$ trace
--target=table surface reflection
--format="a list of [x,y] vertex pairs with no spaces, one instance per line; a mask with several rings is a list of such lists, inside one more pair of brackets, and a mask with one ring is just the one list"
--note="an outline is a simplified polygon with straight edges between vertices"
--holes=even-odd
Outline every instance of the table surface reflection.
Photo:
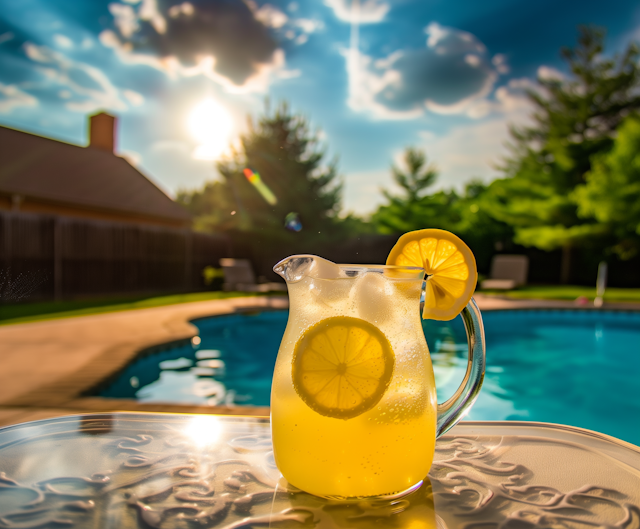
[[640,528],[640,447],[578,428],[538,423],[514,422],[462,422],[438,441],[433,468],[421,488],[401,499],[345,502],[323,500],[290,487],[280,476],[273,460],[268,419],[239,417],[117,413],[77,416],[28,423],[0,429],[0,528],[22,529],[48,527],[152,528],[157,529],[207,527],[234,529],[257,527],[310,528],[350,527],[465,528],[591,527]]

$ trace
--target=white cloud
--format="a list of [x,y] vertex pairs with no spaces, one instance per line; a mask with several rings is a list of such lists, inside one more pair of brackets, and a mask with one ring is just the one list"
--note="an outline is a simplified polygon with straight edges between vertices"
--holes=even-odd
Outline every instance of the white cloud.
[[495,93],[495,98],[499,105],[498,111],[516,117],[520,120],[526,115],[530,115],[534,108],[527,94],[530,91],[539,91],[541,88],[529,79],[525,78],[513,79],[509,81],[507,85],[497,89]]
[[193,5],[188,2],[184,2],[184,3],[172,6],[168,11],[169,16],[173,18],[179,17],[180,15],[191,16],[195,13],[195,9]]
[[214,81],[223,87],[227,92],[239,94],[246,93],[265,93],[274,78],[286,79],[296,77],[300,75],[300,70],[287,70],[285,67],[285,57],[283,49],[277,49],[273,54],[271,63],[256,64],[254,73],[241,85],[237,85],[224,76],[218,74],[215,70],[215,57],[204,57],[198,64],[193,67],[184,67],[176,60],[168,59],[168,68],[181,76],[188,77],[202,75]]
[[506,121],[503,117],[482,122],[474,122],[454,129],[443,136],[424,141],[420,146],[426,150],[427,154],[439,169],[439,177],[436,184],[437,188],[461,188],[463,184],[473,178],[480,178],[487,182],[498,175],[492,165],[499,161],[499,157],[507,153],[504,143],[509,139]]
[[394,111],[377,101],[376,96],[386,88],[398,82],[398,77],[397,73],[389,69],[382,71],[374,67],[372,58],[355,50],[348,50],[343,53],[347,63],[348,81],[349,87],[347,104],[353,110],[359,112],[370,112],[376,117],[384,119],[412,119],[422,115],[422,109],[417,109],[406,111]]
[[309,39],[309,35],[321,30],[325,27],[323,22],[321,20],[300,18],[301,19],[290,19],[286,27],[286,31],[284,31],[284,37],[292,41],[297,45],[304,45]]
[[418,132],[418,135],[421,139],[426,140],[432,140],[436,138],[437,136],[433,131],[427,130],[423,130]]
[[167,22],[158,9],[157,0],[142,0],[142,4],[139,10],[138,14],[141,20],[148,21],[159,34],[165,34],[167,27]]
[[388,189],[393,184],[389,169],[382,169],[380,170],[347,173],[345,177],[344,194],[344,211],[351,211],[357,214],[368,214],[373,212],[380,204],[384,203],[385,200],[380,190],[384,188]]
[[8,114],[13,110],[20,107],[34,107],[38,105],[38,101],[35,97],[19,88],[15,85],[6,85],[0,82],[0,114]]
[[[156,140],[142,158],[137,167],[143,170],[147,175],[156,175],[161,181],[162,188],[166,190],[173,190],[199,187],[216,176],[211,161],[197,160],[192,157],[194,144],[188,142],[172,139]],[[169,195],[175,195],[169,191]]]
[[277,8],[269,4],[265,4],[255,12],[255,18],[267,26],[278,29],[284,26],[288,21],[288,16]]
[[279,79],[285,80],[288,79],[296,78],[302,75],[301,69],[286,69],[282,68],[284,69],[279,69],[274,72],[273,76]]
[[134,151],[128,150],[118,152],[119,156],[127,160],[128,163],[134,167],[139,168],[142,161],[142,157],[140,153]]
[[324,24],[321,20],[300,18],[292,21],[293,25],[294,25],[301,29],[304,33],[310,34],[324,29]]
[[563,81],[567,80],[567,76],[555,68],[543,65],[538,68],[537,73],[538,78],[542,80],[552,81]]
[[[429,158],[439,169],[439,177],[434,189],[462,188],[464,184],[474,177],[488,182],[501,174],[492,167],[508,152],[505,143],[510,140],[508,129],[508,123],[520,126],[529,124],[533,105],[526,96],[526,90],[536,88],[535,83],[528,79],[516,79],[496,90],[495,101],[488,102],[492,116],[481,121],[473,121],[439,134],[431,130],[422,130],[418,132],[418,146],[425,149]],[[372,213],[384,200],[379,188],[388,189],[392,191],[396,188],[388,169],[350,173],[346,174],[344,201],[346,211],[352,210],[360,214]],[[398,163],[403,152],[397,151],[392,158]]]
[[145,65],[162,71],[170,75],[171,71],[167,67],[163,60],[154,55],[133,52],[131,46],[127,43],[123,43],[113,31],[109,30],[104,30],[99,35],[100,42],[106,47],[113,49],[117,56],[123,63],[131,65]]
[[99,111],[104,110],[106,107],[99,102],[90,98],[85,100],[77,101],[71,101],[64,104],[65,108],[71,111],[76,112],[83,114],[92,114]]
[[337,18],[345,22],[363,24],[378,23],[383,21],[390,9],[390,3],[382,0],[325,0],[324,4],[332,9]]
[[113,15],[115,24],[120,34],[129,39],[139,28],[139,23],[137,14],[131,6],[118,3],[112,3],[108,5],[109,12]]
[[[287,70],[284,51],[277,47],[266,27],[279,29],[289,24],[289,17],[279,9],[269,4],[259,7],[250,0],[245,1],[250,12],[230,5],[216,4],[200,5],[197,10],[191,3],[185,2],[169,7],[166,19],[160,13],[156,0],[142,0],[141,6],[135,8],[129,5],[109,4],[117,31],[106,29],[99,34],[99,40],[105,46],[112,49],[123,63],[133,65],[145,65],[160,71],[172,79],[202,76],[212,80],[223,87],[228,93],[265,93],[273,80],[293,78],[301,74],[298,70]],[[244,48],[237,55],[243,60],[229,59],[230,50],[239,43],[237,37],[226,37],[230,44],[210,39],[212,33],[223,24],[231,24],[232,28],[247,22],[253,24],[260,34],[248,39],[240,39]],[[304,19],[295,25],[307,31],[319,29],[321,23]],[[151,43],[148,51],[143,52],[136,49],[138,42]],[[141,21],[147,21],[155,28],[149,33]],[[169,52],[161,46],[162,42],[170,43]]]
[[66,89],[72,91],[79,99],[68,101],[64,106],[70,110],[80,112],[91,112],[99,109],[124,110],[128,107],[119,96],[119,91],[102,71],[95,67],[85,63],[74,61],[56,51],[46,47],[27,42],[24,46],[25,53],[31,60],[47,65],[38,68],[39,72],[43,74],[50,82],[59,84]]
[[507,63],[507,57],[503,54],[496,54],[492,59],[492,63],[496,68],[496,69],[500,74],[504,74],[509,73],[510,69]]
[[139,93],[135,91],[128,89],[123,90],[123,94],[128,101],[129,101],[132,106],[141,106],[144,102],[144,97]]
[[161,59],[152,55],[132,52],[130,47],[120,41],[113,31],[105,30],[99,36],[101,42],[114,50],[122,62],[134,65],[145,65],[156,69],[164,73],[171,79],[192,77],[201,75],[212,80],[223,87],[228,93],[262,93],[266,92],[273,79],[287,79],[299,76],[301,71],[286,69],[285,55],[282,49],[276,49],[269,63],[254,64],[255,72],[241,85],[237,85],[227,78],[215,71],[216,58],[212,56],[202,56],[197,63],[192,66],[185,66],[175,57],[171,56]]
[[72,40],[68,37],[64,35],[60,34],[55,34],[53,37],[54,44],[60,48],[69,49],[73,48],[74,45]]
[[429,132],[418,134],[422,141],[420,145],[439,168],[440,176],[436,185],[440,188],[460,187],[472,178],[480,178],[487,182],[500,174],[492,167],[508,152],[505,143],[511,139],[508,130],[508,124],[520,126],[530,124],[533,106],[525,94],[525,90],[535,85],[527,78],[511,81],[507,86],[496,89],[496,100],[492,108],[494,116],[481,122],[472,122],[449,131],[442,137]]
[[476,37],[469,33],[458,29],[442,26],[436,22],[431,22],[424,30],[428,36],[427,41],[427,48],[433,48],[437,54],[446,55],[459,55],[467,53],[477,53],[482,54],[486,53],[486,48]]
[[38,46],[28,42],[24,46],[25,52],[28,57],[33,60],[37,62],[47,63],[54,62],[54,57],[62,59],[63,56],[54,51],[50,50],[44,46]]
[[187,142],[178,140],[159,140],[154,142],[150,149],[154,152],[171,151],[176,151],[181,152],[184,154],[189,155],[193,149],[193,146]]
[[520,120],[532,113],[533,107],[527,93],[530,91],[542,92],[542,88],[526,77],[518,79],[512,79],[505,85],[498,88],[494,91],[492,99],[487,98],[474,101],[468,106],[466,112],[468,116],[476,119],[484,117],[490,114],[497,114],[514,116],[516,119]]
[[479,67],[481,63],[481,59],[478,55],[468,54],[464,56],[464,61],[469,65],[473,67]]
[[431,23],[424,29],[428,36],[425,48],[414,50],[398,50],[386,57],[375,59],[364,54],[353,48],[345,52],[349,82],[349,106],[355,111],[367,111],[380,118],[391,119],[411,119],[422,115],[425,110],[440,114],[466,114],[471,117],[479,117],[477,104],[490,94],[498,77],[498,72],[489,59],[485,46],[469,33]]

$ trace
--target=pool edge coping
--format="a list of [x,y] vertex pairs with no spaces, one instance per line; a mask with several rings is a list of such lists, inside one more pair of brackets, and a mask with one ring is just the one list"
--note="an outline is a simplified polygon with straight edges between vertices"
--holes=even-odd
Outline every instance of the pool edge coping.
[[107,347],[89,363],[47,384],[29,390],[11,399],[0,403],[0,409],[11,410],[53,409],[58,410],[83,410],[90,412],[128,411],[182,413],[212,413],[224,415],[249,415],[263,417],[268,417],[270,413],[269,407],[260,406],[211,406],[168,403],[142,403],[132,399],[115,399],[85,395],[88,391],[114,376],[130,363],[150,349],[157,347],[162,348],[169,344],[189,341],[199,333],[192,321],[205,318],[233,314],[256,310],[265,310],[284,309],[288,307],[288,298],[279,295],[269,297],[255,297],[233,298],[226,300],[213,300],[211,305],[204,309],[189,311],[183,303],[181,313],[173,315],[164,322],[164,328],[169,331],[169,336],[147,336],[138,340],[120,342]]

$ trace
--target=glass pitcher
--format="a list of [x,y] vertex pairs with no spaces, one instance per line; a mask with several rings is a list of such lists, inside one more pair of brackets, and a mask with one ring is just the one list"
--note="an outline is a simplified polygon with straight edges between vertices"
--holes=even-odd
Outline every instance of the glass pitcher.
[[436,438],[456,424],[476,399],[484,378],[485,356],[484,334],[480,312],[472,299],[462,313],[469,344],[469,361],[465,377],[456,393],[443,404],[438,405],[432,365],[422,326],[420,306],[425,271],[421,268],[371,265],[338,265],[316,256],[296,255],[283,260],[273,269],[287,281],[290,303],[288,323],[281,343],[274,371],[271,398],[271,419],[274,456],[278,468],[289,483],[314,495],[337,499],[403,495],[419,487],[431,467]]

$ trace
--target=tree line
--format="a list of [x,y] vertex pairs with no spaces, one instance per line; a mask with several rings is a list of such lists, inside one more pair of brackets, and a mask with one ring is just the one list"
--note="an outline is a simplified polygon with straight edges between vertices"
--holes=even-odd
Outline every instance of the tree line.
[[[631,42],[623,52],[610,57],[604,56],[604,29],[581,26],[576,47],[560,50],[570,73],[562,78],[538,78],[536,87],[526,94],[533,106],[530,125],[510,128],[509,154],[495,166],[502,176],[488,184],[471,179],[462,190],[433,190],[439,171],[422,149],[407,147],[400,166],[392,165],[391,174],[400,191],[381,190],[385,201],[370,217],[340,216],[342,189],[336,158],[327,162],[319,130],[312,130],[308,121],[283,103],[272,109],[267,107],[263,115],[249,123],[248,131],[240,139],[240,147],[215,165],[220,178],[198,190],[180,192],[177,199],[194,215],[195,229],[210,232],[253,232],[274,243],[302,237],[311,249],[315,244],[369,233],[394,234],[430,226],[450,230],[463,237],[476,253],[493,253],[513,243],[546,251],[562,249],[564,279],[568,278],[572,260],[579,249],[590,251],[604,259],[612,257],[627,261],[640,253],[640,53],[637,45]],[[274,195],[266,201],[262,185]]]

